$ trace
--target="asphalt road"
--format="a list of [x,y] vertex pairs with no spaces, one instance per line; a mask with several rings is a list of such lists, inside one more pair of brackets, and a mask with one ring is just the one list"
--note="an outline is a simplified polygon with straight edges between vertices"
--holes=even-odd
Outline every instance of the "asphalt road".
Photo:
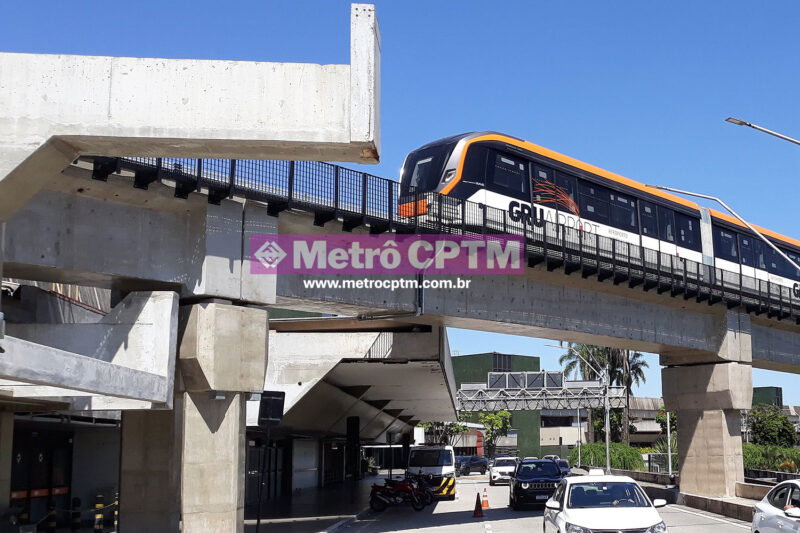
[[[457,484],[457,499],[453,501],[440,501],[417,513],[408,506],[391,507],[382,513],[369,512],[365,517],[350,523],[339,531],[350,533],[368,533],[411,532],[428,533],[435,531],[445,533],[516,533],[526,531],[538,533],[542,530],[542,510],[538,509],[519,511],[514,511],[508,506],[509,490],[507,486],[489,486],[487,476],[473,475],[459,478]],[[659,510],[671,533],[742,533],[749,530],[749,524],[680,506],[671,505]],[[476,494],[482,494],[485,488],[488,496],[490,508],[484,511],[484,518],[473,518]]]

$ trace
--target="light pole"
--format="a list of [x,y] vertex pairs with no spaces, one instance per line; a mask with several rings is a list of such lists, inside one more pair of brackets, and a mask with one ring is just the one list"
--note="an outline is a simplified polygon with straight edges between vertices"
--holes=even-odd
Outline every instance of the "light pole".
[[[608,363],[606,363],[603,374],[587,360],[577,351],[572,346],[568,346],[568,350],[576,355],[596,374],[603,380],[603,390],[605,417],[604,421],[606,452],[606,473],[610,475],[610,419],[609,412],[610,408],[609,395],[609,380]],[[547,345],[552,347],[563,348],[563,346]]]
[[725,119],[725,121],[737,125],[750,127],[757,130],[774,136],[787,141],[800,145],[800,141],[795,139],[773,131],[751,123],[737,118],[729,117]]
[[732,215],[752,231],[757,236],[783,258],[800,271],[800,265],[791,259],[774,244],[731,208],[723,201],[717,197],[658,185],[645,185],[648,187],[673,192],[679,194],[707,199],[715,201],[721,205]]

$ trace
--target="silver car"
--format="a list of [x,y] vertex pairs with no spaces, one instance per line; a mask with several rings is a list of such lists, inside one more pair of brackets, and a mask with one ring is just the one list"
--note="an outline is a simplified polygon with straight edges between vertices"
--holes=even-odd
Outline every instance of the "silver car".
[[755,507],[751,529],[751,533],[784,533],[790,531],[796,531],[800,526],[800,480],[790,480],[775,486]]

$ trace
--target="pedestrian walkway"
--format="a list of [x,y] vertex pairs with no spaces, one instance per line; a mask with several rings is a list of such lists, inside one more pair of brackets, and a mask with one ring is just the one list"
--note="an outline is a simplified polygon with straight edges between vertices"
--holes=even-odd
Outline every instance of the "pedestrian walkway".
[[[366,476],[363,480],[341,483],[331,487],[306,489],[294,492],[290,497],[265,503],[262,507],[262,517],[259,533],[315,533],[327,530],[340,522],[351,519],[369,507],[369,496],[372,484],[381,483],[389,475],[384,472],[376,476]],[[256,529],[256,508],[247,508],[245,515],[245,533],[254,533]],[[399,470],[395,470],[394,478],[399,478]]]

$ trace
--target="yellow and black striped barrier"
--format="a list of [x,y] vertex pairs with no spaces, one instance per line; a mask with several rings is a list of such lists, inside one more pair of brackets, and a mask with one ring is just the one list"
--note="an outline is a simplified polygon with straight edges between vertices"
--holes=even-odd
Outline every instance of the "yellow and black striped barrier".
[[119,494],[117,493],[115,494],[114,511],[114,527],[113,531],[116,532],[118,531],[118,527],[119,507]]
[[455,488],[456,482],[455,477],[444,477],[438,487],[434,491],[434,496],[439,497],[450,497],[455,494]]
[[103,495],[96,495],[95,502],[95,509],[93,531],[95,533],[102,533],[104,529],[104,515],[103,511],[104,505],[104,499]]

